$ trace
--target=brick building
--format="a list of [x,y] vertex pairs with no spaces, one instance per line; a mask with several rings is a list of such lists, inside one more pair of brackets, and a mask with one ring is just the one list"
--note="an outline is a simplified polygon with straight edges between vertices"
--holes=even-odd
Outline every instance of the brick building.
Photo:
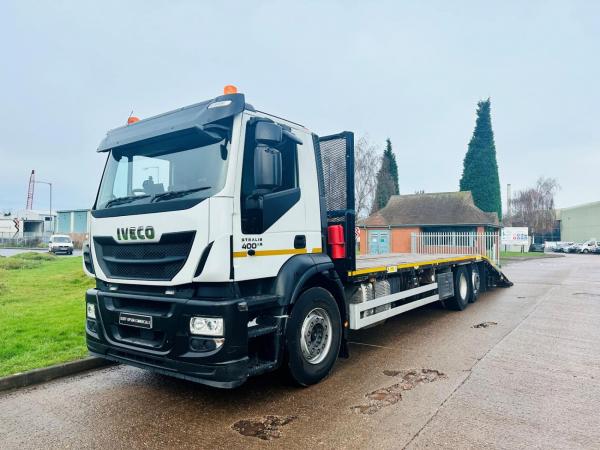
[[385,207],[360,223],[360,254],[411,253],[411,233],[445,233],[450,232],[473,233],[481,233],[489,231],[497,231],[500,227],[497,214],[484,212],[475,206],[471,192],[460,192],[428,193],[423,194],[401,195],[392,196]]

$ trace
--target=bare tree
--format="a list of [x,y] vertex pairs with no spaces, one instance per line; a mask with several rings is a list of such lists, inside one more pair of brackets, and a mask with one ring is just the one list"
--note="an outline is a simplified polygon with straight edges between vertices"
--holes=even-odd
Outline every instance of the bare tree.
[[552,231],[556,218],[554,197],[560,187],[556,178],[550,178],[540,177],[537,181],[535,186],[518,192],[511,201],[512,209],[512,216],[506,221],[514,225],[528,226],[530,231],[535,234],[540,234]]
[[355,145],[355,205],[357,218],[362,219],[366,218],[369,214],[375,193],[376,187],[377,172],[379,168],[381,159],[381,150],[374,144],[370,140],[368,134],[359,138]]

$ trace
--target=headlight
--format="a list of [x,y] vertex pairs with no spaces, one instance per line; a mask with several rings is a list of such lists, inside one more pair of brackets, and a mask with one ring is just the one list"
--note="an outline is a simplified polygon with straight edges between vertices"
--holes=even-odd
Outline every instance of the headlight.
[[87,317],[91,319],[96,319],[96,316],[95,305],[91,303],[87,303]]
[[191,317],[190,322],[190,333],[195,335],[218,336],[224,336],[224,324],[222,318],[196,317]]

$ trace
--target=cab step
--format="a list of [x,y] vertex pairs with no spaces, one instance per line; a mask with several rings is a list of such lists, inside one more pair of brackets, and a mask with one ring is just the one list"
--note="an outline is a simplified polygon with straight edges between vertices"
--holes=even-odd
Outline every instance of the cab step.
[[272,306],[277,306],[282,296],[270,294],[261,294],[263,295],[248,296],[243,299],[246,303],[249,311],[264,309],[264,308]]
[[258,324],[248,328],[248,338],[254,338],[265,335],[277,332],[279,330],[279,326],[275,324],[266,324],[262,325]]
[[250,361],[248,368],[248,376],[253,376],[265,373],[273,370],[277,367],[276,362],[272,361],[268,361],[257,359],[255,359]]

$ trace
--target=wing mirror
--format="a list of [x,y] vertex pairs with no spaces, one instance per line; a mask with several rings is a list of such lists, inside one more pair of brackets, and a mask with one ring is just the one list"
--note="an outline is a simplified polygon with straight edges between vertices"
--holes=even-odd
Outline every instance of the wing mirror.
[[255,150],[254,157],[254,183],[257,189],[273,189],[281,186],[282,170],[282,164],[281,153],[277,149],[269,147],[259,142]]
[[283,141],[283,129],[280,125],[270,122],[261,122],[256,123],[255,134],[255,139],[258,144],[263,144],[267,146],[276,146]]

